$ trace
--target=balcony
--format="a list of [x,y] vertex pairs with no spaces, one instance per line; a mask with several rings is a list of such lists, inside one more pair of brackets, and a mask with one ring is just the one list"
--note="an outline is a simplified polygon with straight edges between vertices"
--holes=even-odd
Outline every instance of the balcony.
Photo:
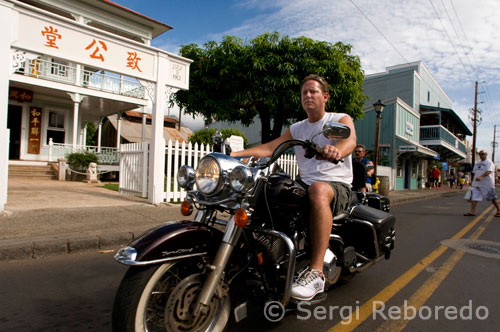
[[33,60],[25,60],[15,72],[21,74],[28,76],[92,89],[115,94],[125,96],[144,99],[145,95],[145,88],[137,80],[130,78],[107,72],[103,73],[99,70],[90,70],[82,65],[81,68],[65,64],[64,61],[49,61],[41,59],[35,59]]
[[428,126],[420,126],[420,144],[429,147],[434,150],[439,152],[441,156],[444,156],[445,158],[462,159],[466,158],[467,153],[465,144],[457,137],[444,127],[439,125],[432,125]]

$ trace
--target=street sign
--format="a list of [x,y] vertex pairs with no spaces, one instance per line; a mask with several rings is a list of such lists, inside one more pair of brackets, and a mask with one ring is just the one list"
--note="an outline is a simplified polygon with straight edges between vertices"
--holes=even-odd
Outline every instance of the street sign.
[[231,135],[230,137],[226,139],[226,144],[229,144],[230,148],[231,146],[231,151],[235,152],[240,151],[244,149],[244,141],[242,137],[241,136]]
[[417,151],[417,147],[415,145],[412,145],[408,146],[399,146],[399,151],[402,152],[413,151]]

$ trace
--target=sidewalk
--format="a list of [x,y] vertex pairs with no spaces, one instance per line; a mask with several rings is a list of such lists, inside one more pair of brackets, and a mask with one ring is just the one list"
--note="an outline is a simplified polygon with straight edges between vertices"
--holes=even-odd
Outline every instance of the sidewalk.
[[[5,207],[6,213],[0,214],[0,260],[39,258],[56,254],[71,253],[87,250],[115,250],[149,229],[165,222],[184,218],[180,213],[179,204],[162,204],[155,206],[148,204],[145,199],[123,195],[111,190],[102,188],[103,184],[87,184],[79,182],[62,182],[51,180],[33,180],[9,179],[8,202]],[[411,201],[422,200],[449,194],[465,193],[465,191],[446,188],[436,190],[392,191],[389,195],[392,206]]]

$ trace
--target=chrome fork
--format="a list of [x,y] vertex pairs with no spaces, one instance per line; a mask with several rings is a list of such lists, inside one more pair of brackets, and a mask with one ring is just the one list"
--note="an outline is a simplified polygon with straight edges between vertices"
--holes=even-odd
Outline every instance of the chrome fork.
[[212,265],[207,266],[210,271],[198,297],[194,310],[194,314],[195,316],[201,313],[206,315],[210,301],[214,295],[217,286],[221,279],[224,270],[227,264],[231,254],[241,234],[242,230],[241,228],[236,226],[233,215],[227,224],[225,233]]

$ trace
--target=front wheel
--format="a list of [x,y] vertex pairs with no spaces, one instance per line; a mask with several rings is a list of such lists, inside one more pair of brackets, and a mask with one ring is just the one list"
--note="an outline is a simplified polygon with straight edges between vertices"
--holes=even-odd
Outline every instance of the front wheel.
[[192,315],[194,305],[203,284],[201,272],[204,266],[201,261],[187,260],[181,260],[156,266],[144,267],[131,267],[125,275],[116,294],[112,316],[113,331],[120,332],[132,331],[145,332],[161,331],[210,332],[219,332],[224,330],[230,314],[230,300],[228,294],[222,288],[218,286],[206,312],[197,316]]

